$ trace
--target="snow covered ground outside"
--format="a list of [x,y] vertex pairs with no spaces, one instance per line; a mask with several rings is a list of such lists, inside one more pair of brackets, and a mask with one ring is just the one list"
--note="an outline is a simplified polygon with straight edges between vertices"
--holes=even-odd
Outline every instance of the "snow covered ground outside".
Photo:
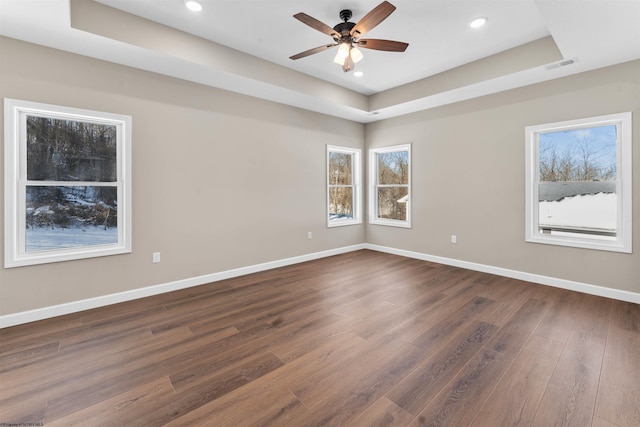
[[39,251],[78,247],[113,244],[118,242],[118,237],[117,228],[112,227],[105,230],[103,226],[85,226],[83,227],[57,228],[41,227],[30,228],[26,230],[26,252]]
[[599,194],[578,195],[571,197],[566,197],[559,201],[539,201],[539,226],[582,228],[615,231],[617,219],[617,198],[615,193],[597,193]]

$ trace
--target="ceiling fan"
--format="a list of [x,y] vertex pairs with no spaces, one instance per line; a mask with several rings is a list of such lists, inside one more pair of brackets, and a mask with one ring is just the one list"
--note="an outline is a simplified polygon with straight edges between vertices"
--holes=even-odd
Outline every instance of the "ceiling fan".
[[340,17],[343,21],[332,28],[318,20],[302,12],[292,16],[303,23],[333,38],[334,43],[323,45],[294,55],[289,58],[295,60],[324,51],[338,45],[338,51],[333,61],[342,66],[344,73],[353,70],[355,64],[364,57],[358,48],[362,48],[395,52],[404,52],[408,46],[408,43],[389,40],[375,39],[361,39],[362,36],[386,19],[396,8],[386,0],[367,13],[358,23],[349,22],[352,16],[352,11],[347,9],[340,11]]

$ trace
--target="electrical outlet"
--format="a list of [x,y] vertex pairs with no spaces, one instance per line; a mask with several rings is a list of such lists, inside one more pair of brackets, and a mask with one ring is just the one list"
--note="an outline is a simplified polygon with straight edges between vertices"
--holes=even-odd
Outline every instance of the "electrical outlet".
[[160,252],[154,252],[152,256],[152,262],[155,263],[159,263],[161,258],[160,257]]
[[307,235],[308,239],[311,240],[313,236],[312,237],[312,233],[310,230]]
[[457,236],[455,235],[451,235],[451,242],[452,244],[456,244],[457,242]]

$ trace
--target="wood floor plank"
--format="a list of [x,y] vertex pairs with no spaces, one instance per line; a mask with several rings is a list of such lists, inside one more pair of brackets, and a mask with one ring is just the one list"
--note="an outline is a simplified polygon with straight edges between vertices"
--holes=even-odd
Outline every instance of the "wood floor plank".
[[39,425],[44,424],[48,398],[41,395],[28,399],[16,399],[0,401],[0,423],[7,425]]
[[[331,401],[339,400],[337,392],[341,390],[348,392],[351,384],[358,382],[362,384],[369,384],[373,377],[386,374],[387,370],[397,367],[401,370],[412,369],[412,365],[417,364],[423,352],[415,346],[405,343],[395,335],[388,335],[375,342],[368,341],[341,359],[341,363],[331,366],[330,371],[321,370],[313,374],[305,381],[297,386],[290,389],[309,409],[321,406],[329,409]],[[327,394],[326,389],[335,389],[336,393]],[[370,393],[363,390],[362,394],[368,397]]]
[[0,407],[4,407],[11,412],[14,418],[29,416],[30,412],[29,405],[36,407],[60,395],[64,396],[80,386],[90,385],[93,375],[98,375],[100,379],[109,378],[109,372],[119,373],[123,367],[135,365],[137,360],[138,366],[143,366],[149,363],[146,355],[155,354],[162,348],[180,348],[180,344],[187,337],[192,336],[188,330],[180,333],[174,331],[165,334],[161,337],[154,337],[138,342],[135,346],[116,356],[92,353],[87,351],[82,352],[60,353],[45,362],[29,364],[7,372],[0,373]]
[[135,426],[143,426],[148,425],[148,417],[156,408],[158,399],[176,396],[168,378],[164,377],[103,401],[79,411],[74,412],[67,416],[53,421],[45,420],[47,426],[61,427],[82,426],[104,426],[108,425]]
[[392,281],[393,285],[388,287],[391,292],[386,296],[385,300],[397,306],[413,302],[418,298],[437,294],[448,288],[446,283],[437,283],[438,278],[441,277],[442,273],[438,265],[427,263],[421,263],[416,266],[416,271],[410,281]]
[[[290,327],[286,332],[279,331],[269,325],[263,325],[252,330],[242,331],[224,340],[219,341],[210,351],[210,357],[203,351],[193,353],[193,362],[188,364],[182,362],[185,356],[181,355],[165,363],[168,368],[178,372],[172,376],[172,384],[178,389],[194,382],[199,382],[202,377],[215,372],[223,366],[243,361],[255,353],[270,351],[274,343],[287,338],[294,339],[298,331]],[[340,320],[334,316],[329,314],[320,318],[312,319],[304,326],[312,330]]]
[[357,426],[438,425],[444,426],[565,425],[603,427],[639,425],[639,397],[640,309],[638,305],[525,282],[519,280],[368,250],[360,250],[50,319],[0,330],[0,423],[45,423],[49,425],[147,425],[284,426],[353,425]]
[[408,425],[414,417],[396,404],[385,397],[382,397],[353,420],[349,424],[353,426],[372,427],[399,427]]
[[479,295],[479,297],[483,297],[488,298],[496,303],[489,307],[480,314],[478,318],[485,322],[500,326],[504,325],[524,303],[532,297],[534,287],[530,285],[527,286],[517,281],[508,281],[500,280],[498,284],[497,288]]
[[420,413],[411,425],[441,426],[446,425],[465,426],[470,425],[476,415],[482,408],[489,394],[507,370],[545,313],[546,303],[542,301],[531,299],[524,304],[505,325],[488,341],[483,350],[479,352],[441,392]]
[[622,426],[614,424],[611,423],[598,417],[594,417],[593,423],[592,423],[591,427],[622,427]]
[[[422,352],[416,347],[407,344],[403,344],[394,348],[388,347],[384,350],[380,348],[366,354],[360,355],[360,359],[371,365],[374,369],[364,369],[353,366],[347,371],[343,370],[337,371],[335,375],[329,375],[315,386],[292,390],[301,402],[309,409],[308,414],[310,420],[317,420],[312,424],[348,425],[372,404],[380,398],[397,383],[399,379],[415,368],[420,359]],[[352,388],[357,389],[357,393],[352,392]],[[326,393],[330,388],[333,393]]]
[[349,332],[341,332],[330,337],[327,341],[308,353],[293,360],[287,362],[284,367],[266,375],[260,381],[264,381],[276,385],[286,385],[290,390],[301,389],[311,381],[312,376],[317,375],[321,377],[335,371],[339,365],[346,364],[348,360],[353,360],[351,354],[357,354],[364,349],[367,349],[370,344],[361,338]]
[[269,350],[279,357],[283,362],[287,363],[311,351],[329,340],[334,336],[349,329],[343,326],[344,322],[341,318],[330,316],[319,318],[314,326],[312,323],[304,324],[304,328],[309,328],[309,330],[292,330],[289,332],[283,330],[278,336],[269,346]]
[[632,332],[640,334],[640,305],[629,302],[612,300],[612,319],[611,317],[612,326]]
[[306,420],[306,409],[295,396],[285,387],[264,386],[264,383],[252,382],[221,397],[166,424],[167,427],[178,426],[197,426],[214,425],[223,427],[244,426],[275,426],[292,425],[291,420]]
[[58,341],[53,341],[39,346],[29,347],[25,349],[17,349],[17,351],[0,356],[0,372],[15,369],[24,365],[48,359],[59,352],[60,344]]
[[[89,406],[123,393],[139,384],[153,381],[160,376],[166,376],[171,370],[171,364],[181,359],[178,355],[178,358],[154,363],[150,361],[147,366],[123,373],[119,375],[108,376],[108,380],[100,384],[99,379],[103,375],[97,375],[90,378],[90,385],[84,386],[80,386],[63,394],[58,395],[50,400],[47,411],[47,416],[56,419],[67,415],[73,412],[78,405]],[[180,365],[187,366],[195,360],[192,355],[187,355],[184,362]]]
[[[88,350],[94,352],[102,351],[103,350],[113,352],[130,348],[133,343],[139,342],[152,336],[152,332],[146,326],[139,326],[135,328],[129,328],[122,330],[118,327],[108,330],[88,332],[84,331],[72,337],[67,337],[62,339],[59,346],[61,352],[80,352]],[[117,344],[118,348],[114,347]]]
[[553,310],[551,308],[536,330],[536,334],[555,341],[566,342],[572,330],[575,321],[575,317],[578,312],[582,299],[584,296],[575,292],[562,291],[557,298],[552,300]]
[[7,352],[14,352],[20,347],[25,348],[32,346],[41,346],[45,340],[49,342],[58,341],[68,333],[82,327],[82,312],[72,314],[6,328],[0,328],[0,354]]
[[[330,341],[306,354],[275,370],[269,372],[237,390],[231,391],[228,396],[222,396],[213,403],[206,409],[202,409],[203,413],[211,413],[216,425],[254,425],[258,426],[269,425],[303,425],[305,420],[314,420],[309,418],[307,409],[302,405],[296,408],[284,407],[282,415],[270,413],[274,420],[271,424],[264,421],[257,422],[253,424],[248,423],[234,424],[233,411],[243,411],[243,405],[250,405],[250,401],[245,403],[243,395],[259,395],[264,405],[269,406],[269,401],[273,405],[277,406],[281,396],[269,393],[268,390],[291,390],[297,387],[302,387],[309,382],[309,378],[316,372],[332,372],[350,355],[361,350],[365,345],[370,346],[367,342],[349,332],[346,332],[332,336]],[[175,423],[184,423],[188,425],[190,418],[188,417],[181,420],[177,419]],[[230,417],[228,424],[224,424],[227,416]],[[217,416],[219,411],[223,412],[221,416]]]
[[436,352],[426,361],[409,374],[387,394],[388,398],[410,413],[416,415],[445,387],[479,350],[498,329],[497,326],[477,321],[470,324]]
[[485,309],[494,302],[484,297],[477,297],[459,307],[459,309],[435,323],[426,331],[410,341],[413,344],[423,349],[440,347],[460,330],[464,326],[468,325],[473,320]]
[[611,315],[612,303],[611,299],[590,295],[584,295],[583,299],[575,319],[573,330],[575,331],[582,332],[601,339],[606,340],[609,329],[609,324]]
[[[434,294],[430,292],[422,296],[414,296],[413,301],[399,305],[393,305],[385,309],[383,304],[379,311],[372,313],[368,316],[363,316],[355,321],[352,327],[352,331],[363,338],[368,339],[388,333],[400,323],[404,322],[406,319],[423,312],[427,311],[447,296],[441,292]],[[388,304],[390,302],[384,301]]]
[[[205,333],[213,327],[220,324],[231,325],[235,327],[251,318],[255,318],[256,314],[261,312],[266,309],[268,310],[286,301],[291,297],[287,292],[281,292],[276,296],[260,299],[262,300],[248,302],[244,304],[230,305],[223,310],[217,313],[212,313],[199,320],[186,323],[195,334]],[[250,329],[256,325],[246,326],[246,329]],[[258,324],[263,324],[266,322],[258,322]]]
[[385,334],[393,334],[402,336],[405,341],[409,342],[432,328],[432,325],[441,319],[455,313],[460,307],[476,298],[478,292],[474,285],[466,284],[462,287],[458,287],[456,292],[446,294],[444,298],[439,299],[424,309],[411,316],[407,316],[406,320],[402,321],[398,321],[390,325],[391,327],[385,330]]
[[640,426],[640,334],[616,327],[612,325],[607,342],[604,356],[602,373],[600,378],[598,394],[596,403],[595,416],[616,425],[623,426]]
[[233,376],[245,378],[246,375],[241,373],[257,366],[267,365],[271,367],[276,366],[280,366],[283,364],[273,353],[263,352],[255,354],[246,352],[240,357],[229,359],[223,356],[213,357],[196,366],[183,365],[175,368],[173,373],[170,374],[171,383],[175,390],[179,392],[205,382],[210,382],[211,378],[219,376],[222,373],[233,372]]
[[162,337],[152,336],[144,340],[139,340],[125,351],[120,351],[115,354],[110,352],[102,352],[97,358],[95,352],[83,351],[60,352],[45,363],[34,363],[5,372],[0,375],[0,382],[7,388],[0,388],[0,403],[4,398],[27,399],[43,393],[53,393],[58,386],[63,386],[75,378],[83,380],[79,383],[89,382],[88,378],[92,373],[111,367],[117,372],[122,364],[132,367],[137,360],[140,366],[149,362],[144,359],[146,354],[157,354],[168,348],[175,352],[179,352],[178,348],[193,334],[187,329],[165,333]]
[[484,406],[473,421],[473,426],[528,426],[535,413],[565,344],[535,335],[530,338],[509,369],[489,396]]
[[122,325],[136,322],[139,319],[143,319],[158,313],[162,314],[167,311],[163,306],[154,302],[150,299],[141,301],[138,305],[134,306],[130,304],[124,303],[114,304],[109,312],[98,309],[89,310],[82,318],[83,325],[89,326],[94,329],[103,326],[109,326],[116,322]]
[[252,357],[238,364],[223,368],[194,384],[190,384],[188,388],[178,389],[173,396],[165,396],[156,402],[153,412],[145,415],[145,425],[159,426],[164,425],[216,400],[221,397],[277,369],[283,365],[274,355],[267,353]]
[[494,350],[485,350],[471,360],[467,366],[456,376],[455,380],[445,387],[419,414],[410,425],[415,426],[469,426],[484,403],[486,398],[497,381],[503,374],[504,366],[509,365],[510,361],[506,355]]
[[323,303],[325,299],[315,294],[308,294],[303,297],[294,297],[290,295],[281,301],[274,302],[274,306],[260,310],[256,310],[248,317],[241,321],[237,321],[233,322],[234,326],[241,330],[253,327],[261,323],[268,323],[275,327],[281,327],[288,324],[294,323],[309,316],[318,316],[326,313],[326,308]]
[[546,426],[553,425],[582,427],[591,423],[596,400],[597,390],[602,364],[605,343],[603,339],[581,332],[575,331],[570,335],[563,352],[551,378],[533,420],[533,425]]

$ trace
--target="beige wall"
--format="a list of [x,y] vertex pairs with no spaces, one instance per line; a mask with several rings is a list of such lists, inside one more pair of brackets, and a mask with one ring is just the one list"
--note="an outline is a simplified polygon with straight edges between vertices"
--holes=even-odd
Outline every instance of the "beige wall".
[[[364,125],[259,100],[150,73],[0,37],[0,96],[129,115],[133,116],[133,254],[0,270],[0,315],[14,313],[213,273],[361,243],[364,239],[364,225],[327,229],[325,214],[325,186],[326,144],[364,148]],[[155,251],[161,252],[162,263],[153,265],[150,258]],[[307,231],[313,231],[313,240],[307,240]]]
[[[35,309],[357,244],[363,242],[640,293],[640,145],[640,61],[604,69],[367,125],[350,122],[10,39],[0,38],[0,96],[123,114],[133,115],[133,250],[132,254],[0,270],[0,316]],[[524,126],[624,111],[634,112],[634,254],[622,254],[524,243]],[[413,146],[413,229],[401,229],[379,226],[352,226],[327,229],[325,219],[325,147],[326,143],[361,148],[377,147],[412,142]],[[161,251],[162,263],[151,264],[151,253]],[[449,244],[450,234],[458,235],[458,244]],[[312,230],[314,238],[307,241],[307,232]]]
[[[640,293],[640,60],[630,63],[590,72],[367,125],[366,132],[367,148],[412,142],[413,216],[412,229],[403,229],[367,225],[366,236],[368,243],[574,281]],[[634,254],[625,254],[529,243],[524,242],[525,193],[524,126],[623,112],[633,111],[633,157],[634,181],[633,196]],[[450,244],[450,234],[457,235],[458,244]]]

